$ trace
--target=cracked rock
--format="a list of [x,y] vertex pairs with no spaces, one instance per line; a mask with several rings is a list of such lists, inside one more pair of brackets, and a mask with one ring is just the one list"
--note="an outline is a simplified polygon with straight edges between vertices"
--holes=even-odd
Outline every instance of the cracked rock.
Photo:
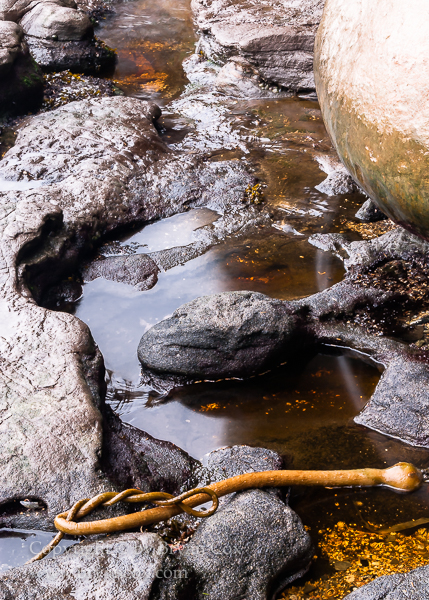
[[313,74],[313,50],[315,34],[322,15],[324,0],[273,1],[263,0],[257,3],[247,0],[236,2],[229,0],[193,0],[191,4],[200,33],[200,39],[197,50],[202,52],[209,59],[223,65],[233,57],[239,56],[243,58],[255,68],[262,79],[268,83],[278,85],[292,91],[305,91],[314,90],[315,86]]

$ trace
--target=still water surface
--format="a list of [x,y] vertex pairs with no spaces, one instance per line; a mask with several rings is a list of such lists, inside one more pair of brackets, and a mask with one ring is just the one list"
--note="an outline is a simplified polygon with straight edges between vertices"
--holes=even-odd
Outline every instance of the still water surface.
[[[212,149],[211,160],[246,160],[266,187],[264,191],[264,209],[275,212],[274,224],[257,228],[250,234],[230,236],[200,256],[160,274],[156,287],[142,293],[127,285],[99,279],[85,285],[82,297],[71,311],[88,324],[104,356],[109,376],[108,401],[122,419],[160,439],[171,440],[197,458],[223,445],[244,444],[268,447],[280,452],[291,468],[353,468],[365,466],[383,467],[403,459],[424,467],[428,465],[428,453],[355,425],[352,420],[370,398],[380,376],[379,369],[352,356],[330,355],[326,348],[247,381],[228,381],[196,384],[173,390],[167,397],[139,384],[140,370],[136,352],[142,333],[186,302],[203,295],[233,290],[254,290],[283,300],[303,297],[327,288],[342,279],[344,271],[340,260],[307,244],[311,233],[342,232],[364,198],[358,194],[327,196],[315,188],[325,178],[314,157],[330,148],[317,103],[309,100],[285,99],[249,101],[225,99],[225,111],[209,105],[192,116],[167,103],[179,97],[187,82],[181,61],[194,51],[195,37],[188,0],[136,0],[116,5],[116,13],[103,20],[97,35],[117,50],[119,59],[114,77],[126,94],[152,100],[164,107],[162,138],[178,150],[189,151],[205,127],[212,132],[206,146]],[[353,523],[357,520],[354,498],[360,497],[363,517],[383,526],[429,515],[429,500],[426,486],[409,497],[384,490],[292,490],[291,504],[313,532],[341,521]],[[216,222],[222,215],[207,209],[198,209],[151,224],[115,241],[121,251],[150,253],[195,243],[199,230]],[[28,560],[31,542],[43,542],[51,534],[2,530],[0,542],[0,562],[2,570]],[[211,121],[223,114],[220,125]]]

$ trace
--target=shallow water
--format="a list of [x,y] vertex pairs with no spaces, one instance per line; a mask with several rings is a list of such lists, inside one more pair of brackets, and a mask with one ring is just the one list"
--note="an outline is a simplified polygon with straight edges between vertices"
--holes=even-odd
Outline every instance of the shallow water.
[[[246,381],[231,380],[214,383],[200,383],[176,389],[169,394],[165,403],[158,404],[154,395],[148,392],[139,394],[125,389],[111,393],[109,399],[114,409],[121,414],[123,420],[149,433],[155,437],[172,441],[195,457],[202,459],[205,454],[219,447],[235,444],[245,444],[268,447],[285,454],[293,452],[295,461],[302,455],[307,455],[306,439],[318,435],[325,438],[325,447],[336,443],[330,436],[338,427],[349,426],[353,417],[367,402],[379,378],[379,371],[375,368],[350,357],[319,354],[278,368],[264,375],[250,378]],[[331,452],[325,450],[323,454],[329,456]]]
[[[195,259],[160,274],[158,284],[151,290],[141,293],[126,285],[99,279],[85,285],[83,296],[76,306],[76,315],[87,322],[104,355],[109,374],[108,400],[124,420],[162,439],[173,441],[197,458],[216,447],[238,443],[270,447],[284,454],[293,468],[352,468],[364,465],[381,467],[399,460],[412,460],[425,467],[429,454],[354,424],[352,420],[371,396],[380,375],[378,369],[351,356],[328,356],[325,349],[315,356],[302,357],[296,362],[250,380],[202,383],[174,390],[164,399],[155,391],[139,385],[139,366],[135,352],[141,335],[152,325],[171,314],[180,305],[198,296],[230,290],[252,290],[283,299],[301,298],[326,288],[341,280],[344,270],[340,260],[311,246],[306,240],[313,233],[343,232],[365,198],[357,193],[330,197],[315,189],[326,177],[314,158],[331,150],[317,102],[294,98],[251,100],[220,98],[188,90],[188,96],[164,107],[161,121],[163,139],[177,149],[187,151],[200,148],[211,154],[213,160],[246,160],[264,184],[264,209],[274,213],[273,225],[260,227],[248,235],[233,235]],[[356,512],[348,500],[351,493],[366,494],[368,515],[383,501],[388,506],[381,521],[404,520],[429,509],[426,487],[416,494],[407,497],[379,490],[349,492],[295,490],[292,501],[307,524],[318,527],[340,518],[354,523]],[[198,229],[221,217],[206,208],[163,220],[119,240],[120,251],[148,252],[192,244],[198,237]],[[187,82],[179,68],[167,88],[159,92],[162,103],[178,94],[179,88]],[[177,26],[174,38],[184,56],[192,50],[193,36]],[[152,99],[158,91],[144,84],[138,88],[125,87],[127,93]],[[145,40],[149,34],[143,29],[134,28],[130,37],[140,35],[143,42],[135,46],[146,60]],[[158,71],[166,73],[172,63],[165,61],[167,46],[161,44],[157,58],[166,62]],[[124,12],[102,26],[104,35],[122,21]],[[130,43],[116,33],[119,46],[126,51]],[[185,4],[179,4],[188,27],[191,21]],[[127,63],[132,77],[140,77],[139,68]],[[120,54],[117,74],[125,71],[125,61]],[[130,14],[142,4],[137,2],[125,5]],[[169,2],[158,5],[171,16]],[[167,38],[161,28],[158,40]]]
[[192,17],[188,0],[139,0],[132,2],[123,2],[115,6],[115,14],[108,16],[101,21],[96,35],[111,47],[117,49],[118,61],[113,77],[127,94],[144,99],[153,99],[161,104],[165,101],[178,95],[187,81],[182,66],[183,59],[193,52],[196,39],[192,27]]
[[[54,534],[47,532],[4,528],[0,530],[0,574],[4,573],[12,567],[23,564],[41,551],[43,547],[50,542]],[[65,551],[65,549],[77,543],[75,540],[63,539],[60,543],[54,550],[52,556],[57,556]]]
[[[211,160],[246,160],[265,185],[263,210],[274,211],[273,225],[261,226],[248,234],[231,236],[196,258],[161,273],[154,289],[142,293],[127,285],[99,279],[85,285],[83,295],[72,311],[88,324],[104,356],[109,375],[108,401],[123,420],[159,438],[172,441],[197,458],[216,448],[236,443],[268,447],[281,453],[290,468],[334,468],[381,467],[406,459],[421,467],[428,465],[429,453],[353,424],[353,418],[370,398],[380,376],[378,369],[354,357],[328,355],[325,347],[317,355],[297,357],[297,361],[246,381],[205,382],[173,390],[167,397],[139,384],[140,369],[136,353],[139,339],[146,330],[183,304],[199,296],[230,290],[253,290],[281,299],[301,298],[329,287],[343,278],[344,270],[340,260],[307,244],[311,233],[342,232],[364,198],[358,194],[327,196],[315,188],[325,177],[314,157],[330,148],[317,103],[299,99],[227,100],[194,104],[194,113],[179,103],[168,106],[170,99],[178,98],[187,82],[181,63],[193,51],[195,40],[188,0],[161,0],[157,3],[139,0],[116,5],[116,14],[105,19],[96,35],[117,49],[119,58],[114,77],[126,94],[153,100],[165,107],[161,122],[163,139],[182,152],[200,147],[211,154]],[[375,524],[390,525],[429,514],[429,493],[426,486],[410,497],[385,490],[317,490],[293,488],[291,502],[317,542],[318,531],[341,520],[347,523],[361,522],[354,500],[359,497],[361,516]],[[208,209],[197,209],[147,226],[101,248],[102,253],[155,252],[192,244],[198,240],[198,231],[218,221],[222,216]],[[30,543],[50,540],[51,533],[2,530],[0,540],[0,565],[18,565],[30,558]]]

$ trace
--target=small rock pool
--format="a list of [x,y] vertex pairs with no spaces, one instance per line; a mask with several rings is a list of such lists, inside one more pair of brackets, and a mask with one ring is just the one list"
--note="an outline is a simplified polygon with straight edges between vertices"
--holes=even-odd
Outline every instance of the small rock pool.
[[[329,171],[333,152],[315,98],[267,98],[247,100],[218,95],[207,84],[215,67],[208,65],[205,83],[198,83],[193,73],[183,71],[182,62],[194,52],[196,39],[188,0],[132,0],[115,6],[115,13],[102,20],[98,36],[118,51],[118,64],[113,77],[126,94],[156,101],[164,110],[158,127],[165,142],[185,153],[204,148],[210,161],[241,161],[261,184],[260,204],[253,208],[254,224],[242,227],[216,207],[193,209],[103,241],[94,256],[87,257],[87,264],[102,257],[143,254],[160,257],[163,265],[156,284],[146,291],[101,277],[86,282],[82,270],[71,278],[78,292],[73,299],[50,298],[45,305],[54,310],[67,310],[87,323],[104,357],[108,378],[107,401],[123,420],[162,440],[170,440],[200,460],[211,450],[225,445],[244,444],[271,448],[283,455],[292,469],[319,469],[381,467],[405,460],[426,467],[429,453],[356,425],[353,420],[372,395],[380,376],[380,366],[362,361],[358,355],[339,355],[325,347],[251,379],[196,383],[166,392],[141,383],[137,347],[143,333],[183,304],[205,294],[248,289],[286,300],[301,298],[323,290],[341,280],[345,272],[341,260],[307,242],[312,234],[347,231],[357,239],[355,213],[365,198],[357,192],[336,193],[319,187]],[[295,488],[289,501],[309,529],[314,541],[331,549],[353,545],[353,553],[345,557],[338,552],[330,564],[316,548],[317,559],[307,579],[285,593],[284,598],[328,598],[330,587],[346,592],[378,570],[371,562],[371,546],[355,546],[361,530],[385,526],[429,516],[429,496],[425,488],[409,497],[384,490],[340,490]],[[51,538],[50,533],[2,530],[0,537],[0,571],[22,563]],[[370,540],[370,544],[399,544],[401,532],[389,541]],[[424,560],[429,547],[423,543],[420,555]],[[404,531],[414,539],[414,529]]]

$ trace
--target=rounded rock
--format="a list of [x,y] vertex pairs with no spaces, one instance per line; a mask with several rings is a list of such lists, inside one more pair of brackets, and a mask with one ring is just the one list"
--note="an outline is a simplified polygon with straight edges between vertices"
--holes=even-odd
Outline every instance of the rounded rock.
[[315,75],[317,92],[326,126],[340,157],[354,178],[364,189],[382,212],[409,230],[427,239],[429,235],[429,102],[429,4],[424,0],[416,0],[411,4],[389,0],[370,2],[363,0],[327,0],[315,44]]

